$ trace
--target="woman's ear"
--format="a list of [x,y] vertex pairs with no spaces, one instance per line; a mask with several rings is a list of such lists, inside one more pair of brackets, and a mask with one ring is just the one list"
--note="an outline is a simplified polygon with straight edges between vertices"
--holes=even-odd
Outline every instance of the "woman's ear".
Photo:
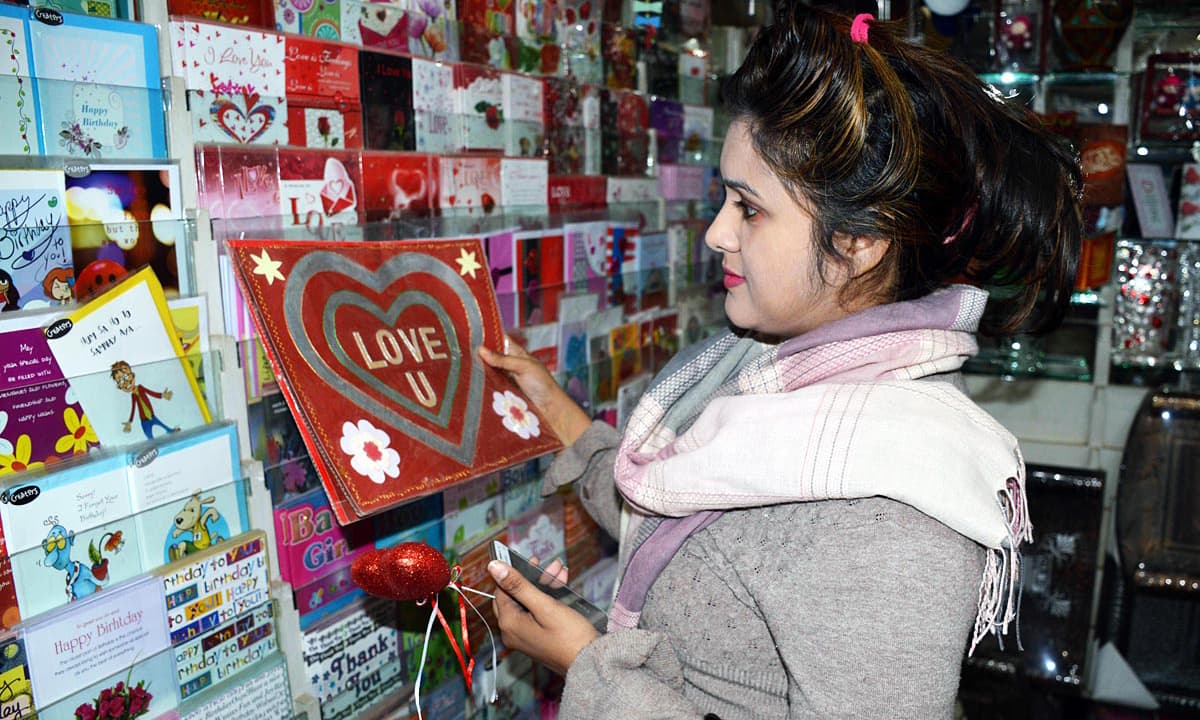
[[835,243],[849,263],[849,279],[860,277],[875,268],[883,259],[890,245],[890,240],[883,238],[871,236],[851,236],[839,233],[834,238]]

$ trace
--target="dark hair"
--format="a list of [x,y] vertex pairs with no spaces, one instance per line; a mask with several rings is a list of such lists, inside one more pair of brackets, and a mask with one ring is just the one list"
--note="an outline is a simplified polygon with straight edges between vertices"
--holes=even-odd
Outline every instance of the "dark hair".
[[741,67],[723,86],[722,99],[733,119],[748,122],[755,149],[795,198],[813,214],[818,273],[824,278],[824,262],[849,262],[833,242],[835,234],[891,240],[881,263],[844,288],[851,293],[875,293],[882,302],[916,298],[953,282],[965,282],[995,291],[980,329],[987,334],[1048,331],[1058,325],[1067,309],[1079,255],[1082,225],[1079,202],[1081,176],[1074,150],[1047,130],[1031,111],[1005,99],[955,58],[906,41],[900,23],[871,21],[866,44],[850,39],[851,18],[816,8],[780,3],[775,23],[761,30]]

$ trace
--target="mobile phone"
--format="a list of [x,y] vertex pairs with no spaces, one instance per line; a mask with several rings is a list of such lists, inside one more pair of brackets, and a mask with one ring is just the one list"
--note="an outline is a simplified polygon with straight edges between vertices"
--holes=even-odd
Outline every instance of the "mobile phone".
[[583,615],[601,634],[607,631],[607,614],[602,610],[584,598],[565,584],[542,582],[543,570],[500,541],[493,541],[490,550],[491,558],[508,564],[537,588]]

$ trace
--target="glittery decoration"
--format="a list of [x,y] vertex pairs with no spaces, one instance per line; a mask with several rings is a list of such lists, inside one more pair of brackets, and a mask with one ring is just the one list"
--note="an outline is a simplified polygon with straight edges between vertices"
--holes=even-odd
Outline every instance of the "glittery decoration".
[[1172,243],[1161,243],[1132,240],[1118,242],[1116,250],[1116,275],[1117,287],[1113,331],[1113,357],[1116,362],[1133,365],[1156,365],[1169,360],[1178,303],[1178,252]]
[[407,542],[390,548],[372,550],[356,558],[351,567],[351,579],[360,588],[370,594],[390,599],[408,601],[423,601],[435,596],[449,584],[451,576],[450,566],[440,552],[425,543]]
[[1189,369],[1200,369],[1200,246],[1190,245],[1180,253],[1179,266],[1179,338],[1177,344],[1180,365]]

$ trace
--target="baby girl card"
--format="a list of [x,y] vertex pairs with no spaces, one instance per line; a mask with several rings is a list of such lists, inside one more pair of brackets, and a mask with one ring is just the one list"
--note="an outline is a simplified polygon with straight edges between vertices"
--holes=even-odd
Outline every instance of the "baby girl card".
[[544,84],[541,79],[513,73],[502,73],[503,104],[507,111],[505,155],[516,157],[542,157],[542,148],[545,132],[544,109]]
[[29,155],[38,153],[40,148],[40,137],[34,105],[35,88],[29,66],[28,28],[27,24],[28,10],[22,7],[9,5],[0,5],[0,107],[6,108],[11,122],[5,122],[0,128],[0,155]]
[[370,221],[408,214],[418,215],[425,214],[436,206],[438,196],[437,165],[432,156],[424,153],[378,152],[367,151],[362,153],[364,196],[364,210]]
[[360,52],[359,63],[361,75],[361,95],[363,102],[364,146],[371,149],[390,150],[413,150],[415,146],[413,114],[413,89],[412,60],[407,57],[365,50]]
[[455,65],[454,70],[456,109],[462,124],[461,148],[467,152],[503,152],[506,146],[506,131],[504,126],[506,118],[500,72],[486,67],[471,65]]
[[67,231],[67,212],[64,173],[60,170],[8,170],[0,173],[0,312],[58,305],[70,300],[70,288],[74,281],[70,237]]
[[412,61],[412,100],[416,126],[415,139],[416,149],[421,152],[444,153],[457,151],[460,134],[460,125],[455,105],[453,65],[414,57]]
[[157,29],[150,25],[67,13],[59,26],[39,22],[29,24],[32,64],[31,71],[37,78],[37,103],[45,152],[83,157],[166,158],[165,127],[157,48]]
[[439,206],[443,211],[452,210],[459,214],[491,214],[502,201],[501,184],[501,157],[448,157],[438,157],[439,173]]
[[130,458],[119,453],[64,467],[54,472],[31,476],[20,485],[9,488],[0,504],[0,514],[22,618],[27,619],[53,608],[88,597],[113,583],[128,579],[143,571],[134,525],[126,469]]
[[360,157],[359,153],[290,149],[279,151],[280,185],[280,206],[278,211],[283,217],[284,228],[299,228],[312,237],[327,238],[344,238],[359,231],[362,189]]
[[502,329],[481,246],[477,240],[401,241],[344,243],[229,240],[240,280],[255,311],[255,320],[339,522],[344,523],[441,490],[449,486],[538,456],[560,445],[510,379],[480,363],[473,349],[481,345],[498,349],[503,343]]
[[176,334],[160,284],[150,268],[143,268],[83,307],[46,327],[46,335],[51,351],[72,388],[102,445],[114,447],[159,437],[210,422],[211,417]]

